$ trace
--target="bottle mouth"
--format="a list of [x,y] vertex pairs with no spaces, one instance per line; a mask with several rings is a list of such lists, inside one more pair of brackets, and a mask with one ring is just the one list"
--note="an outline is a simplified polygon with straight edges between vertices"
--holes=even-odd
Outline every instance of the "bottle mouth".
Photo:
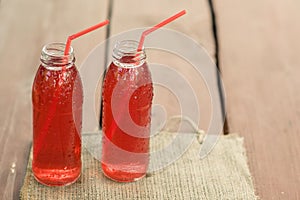
[[114,63],[121,67],[126,67],[124,68],[132,67],[136,67],[141,65],[145,62],[146,56],[144,49],[144,47],[140,50],[138,50],[138,48],[139,42],[138,42],[134,40],[125,40],[117,42],[113,50],[113,55]]
[[56,68],[62,68],[60,67],[65,66],[69,67],[73,65],[75,61],[74,52],[73,48],[71,46],[69,52],[69,54],[68,55],[64,55],[65,45],[64,43],[60,43],[56,42],[54,43],[50,43],[46,45],[42,48],[42,51],[40,59],[43,64],[47,67]]

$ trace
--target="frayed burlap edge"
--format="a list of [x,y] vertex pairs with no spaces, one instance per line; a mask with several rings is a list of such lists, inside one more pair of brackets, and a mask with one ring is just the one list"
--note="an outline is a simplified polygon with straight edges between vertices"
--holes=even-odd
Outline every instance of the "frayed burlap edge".
[[[255,194],[251,175],[247,163],[247,159],[243,139],[234,133],[227,136],[220,136],[218,142],[210,154],[203,159],[199,159],[199,150],[201,145],[196,139],[185,153],[176,161],[164,169],[151,174],[139,181],[132,183],[117,183],[107,179],[103,175],[99,161],[92,157],[86,149],[83,149],[82,155],[83,167],[82,174],[78,181],[70,186],[62,187],[47,187],[37,183],[34,179],[31,168],[31,157],[30,157],[23,186],[20,193],[20,199],[105,199],[203,199],[241,199],[246,200],[259,199]],[[171,138],[173,133],[161,132],[161,138]]]

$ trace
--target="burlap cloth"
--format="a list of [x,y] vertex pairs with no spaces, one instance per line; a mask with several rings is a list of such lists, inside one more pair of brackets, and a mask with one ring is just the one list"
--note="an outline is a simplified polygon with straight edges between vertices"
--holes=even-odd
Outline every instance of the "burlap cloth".
[[[235,200],[240,199],[242,200],[259,199],[255,194],[251,177],[248,167],[245,151],[242,138],[234,134],[226,136],[220,136],[216,145],[209,155],[202,159],[199,158],[199,150],[201,145],[198,140],[194,140],[186,152],[176,161],[162,170],[148,175],[144,178],[136,182],[130,183],[120,183],[114,182],[106,178],[101,171],[101,167],[100,162],[96,159],[85,149],[83,149],[82,156],[83,165],[82,174],[78,181],[70,186],[62,187],[46,187],[36,182],[33,176],[31,168],[31,156],[30,156],[27,170],[23,186],[20,193],[20,199],[29,199],[48,200],[53,199],[57,200],[66,199],[129,199],[152,199],[157,200],[172,199],[204,199],[208,200],[231,199]],[[159,133],[166,138],[170,138],[172,133]],[[160,146],[163,140],[160,138],[158,143],[151,146]]]

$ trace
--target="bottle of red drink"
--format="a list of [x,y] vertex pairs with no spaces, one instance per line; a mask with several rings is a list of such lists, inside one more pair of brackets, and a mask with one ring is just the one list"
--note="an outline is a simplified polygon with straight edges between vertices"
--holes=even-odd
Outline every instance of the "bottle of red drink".
[[82,111],[83,95],[81,79],[74,63],[75,59],[72,47],[68,55],[64,55],[65,44],[61,43],[52,43],[43,47],[41,55],[41,64],[36,74],[32,89],[33,117],[33,155],[32,168],[35,179],[40,183],[51,186],[58,186],[71,184],[77,180],[81,173],[81,139]]
[[149,162],[149,145],[151,114],[151,109],[153,94],[153,89],[150,71],[146,62],[146,55],[144,50],[137,51],[138,45],[136,41],[127,40],[117,43],[113,51],[113,61],[110,65],[105,76],[102,94],[103,102],[102,125],[103,125],[102,154],[102,170],[107,177],[118,182],[131,182],[139,179],[145,176]]

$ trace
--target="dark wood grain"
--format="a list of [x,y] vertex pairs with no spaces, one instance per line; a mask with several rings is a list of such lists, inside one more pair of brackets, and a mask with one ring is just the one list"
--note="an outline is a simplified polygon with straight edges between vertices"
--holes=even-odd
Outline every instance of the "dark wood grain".
[[300,72],[299,45],[300,26],[295,25],[300,21],[299,7],[300,2],[295,0],[286,0],[236,1],[231,0],[227,1],[215,1],[220,42],[220,58],[227,95],[229,124],[231,131],[239,133],[245,137],[247,152],[249,159],[250,169],[254,178],[254,182],[258,195],[263,199],[300,199],[300,147],[299,142],[300,122],[300,81],[299,76]]

